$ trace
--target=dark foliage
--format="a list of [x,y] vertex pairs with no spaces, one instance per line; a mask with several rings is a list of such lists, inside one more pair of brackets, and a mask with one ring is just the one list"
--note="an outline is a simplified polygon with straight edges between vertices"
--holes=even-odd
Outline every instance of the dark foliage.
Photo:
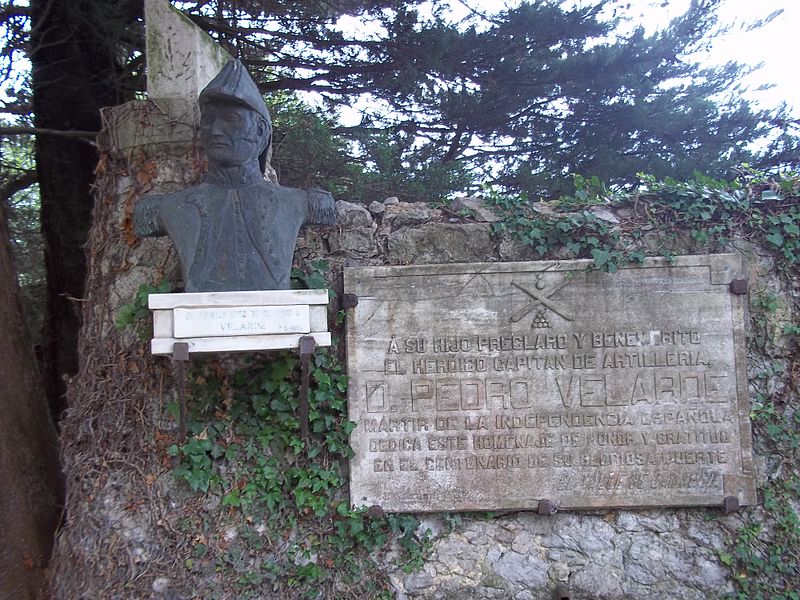
[[[623,15],[607,16],[618,4],[608,0],[572,10],[555,1],[527,2],[487,18],[473,12],[459,23],[452,20],[440,3],[432,14],[423,14],[421,2],[266,2],[236,3],[235,11],[220,3],[182,3],[198,22],[250,66],[264,91],[295,90],[318,93],[330,111],[359,104],[363,113],[359,127],[338,129],[341,134],[359,141],[365,167],[404,192],[414,195],[422,189],[433,195],[463,187],[465,169],[477,180],[501,184],[508,189],[546,197],[571,191],[571,173],[593,174],[610,183],[633,183],[638,171],[686,179],[696,170],[723,177],[743,161],[761,168],[798,163],[797,122],[788,118],[785,110],[757,111],[741,98],[739,83],[749,68],[732,63],[716,68],[701,68],[691,56],[702,50],[717,29],[716,12],[720,0],[699,0],[662,30],[649,34],[641,28],[630,29]],[[339,18],[347,12],[369,25],[348,29]],[[752,151],[752,142],[771,134],[773,140]]]

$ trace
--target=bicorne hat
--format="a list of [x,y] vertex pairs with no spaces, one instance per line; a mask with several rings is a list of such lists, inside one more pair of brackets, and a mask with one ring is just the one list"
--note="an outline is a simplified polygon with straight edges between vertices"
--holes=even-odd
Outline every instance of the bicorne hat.
[[199,103],[201,107],[210,102],[229,102],[242,105],[254,111],[266,120],[268,129],[267,140],[262,154],[259,158],[263,172],[265,165],[266,155],[271,139],[272,126],[270,116],[265,103],[255,83],[242,63],[237,59],[231,59],[202,91],[199,96]]

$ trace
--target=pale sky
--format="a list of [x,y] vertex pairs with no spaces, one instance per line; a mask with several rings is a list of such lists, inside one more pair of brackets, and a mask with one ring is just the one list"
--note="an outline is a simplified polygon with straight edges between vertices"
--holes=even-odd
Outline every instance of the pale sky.
[[[796,63],[800,55],[800,0],[723,0],[718,12],[719,24],[728,28],[727,32],[715,38],[707,55],[697,57],[698,61],[712,65],[723,64],[731,60],[753,66],[763,63],[762,67],[741,82],[749,88],[745,96],[760,108],[774,108],[784,101],[790,106],[795,117],[800,119],[800,80],[796,75]],[[634,17],[634,21],[648,28],[665,24],[671,18],[685,11],[691,0],[630,0],[631,10],[627,13]],[[781,14],[760,28],[749,29],[750,25],[766,18],[775,12],[783,10]],[[772,89],[758,89],[771,84]]]
[[[800,118],[800,79],[797,75],[797,62],[800,57],[800,0],[723,0],[718,13],[719,25],[727,27],[727,32],[715,38],[707,55],[697,57],[699,62],[705,62],[710,65],[723,64],[731,60],[753,66],[763,63],[763,67],[746,78],[743,82],[749,89],[746,96],[761,108],[774,108],[784,101],[792,107],[794,116]],[[633,19],[633,24],[640,24],[649,29],[665,25],[671,18],[685,12],[691,0],[630,0],[624,3],[630,7],[626,11]],[[759,28],[748,30],[751,25],[780,10],[784,11],[768,23]],[[773,89],[765,90],[758,88],[771,84]]]
[[[705,60],[710,64],[723,64],[731,60],[750,65],[765,63],[763,67],[743,81],[750,89],[746,97],[763,108],[773,108],[783,101],[792,106],[794,116],[800,119],[800,79],[797,64],[800,59],[800,0],[723,0],[718,12],[720,25],[729,26],[728,32],[716,39]],[[648,31],[667,24],[671,18],[685,12],[691,0],[619,0],[626,14],[630,16],[632,25],[643,25]],[[761,28],[747,31],[749,25],[779,10],[783,12]],[[481,5],[494,8],[499,4],[497,0],[463,0],[469,6]],[[774,89],[757,91],[759,87],[766,84],[774,84]],[[577,4],[593,4],[595,0],[572,0]],[[515,4],[516,0],[505,0]],[[462,0],[454,0],[457,5]]]
[[[727,58],[748,64],[764,63],[763,67],[745,80],[751,89],[750,97],[762,104],[764,108],[776,106],[785,100],[792,108],[793,116],[800,119],[800,70],[797,65],[800,60],[800,0],[727,0],[719,13],[724,22],[749,23],[765,17],[776,10],[783,9],[783,13],[761,28],[748,32],[735,25],[728,34],[716,42],[710,57],[714,62],[724,62]],[[775,84],[772,90],[755,91],[762,84]]]

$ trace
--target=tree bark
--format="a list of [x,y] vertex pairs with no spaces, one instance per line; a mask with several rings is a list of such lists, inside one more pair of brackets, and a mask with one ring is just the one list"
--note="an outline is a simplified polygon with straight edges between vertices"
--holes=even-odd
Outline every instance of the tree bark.
[[33,352],[23,319],[15,270],[13,265],[4,205],[0,201],[0,346],[4,353],[0,366],[0,383],[3,391],[0,395],[0,545],[0,600],[24,600],[36,598],[43,583],[43,571],[52,548],[54,531],[59,521],[62,487],[55,431],[51,422],[47,402],[41,386]]
[[[80,369],[68,386],[69,407],[61,422],[62,457],[67,481],[66,514],[50,564],[48,593],[55,600],[73,600],[77,598],[150,598],[157,578],[173,578],[174,561],[183,552],[163,540],[173,525],[165,527],[171,506],[158,500],[168,467],[162,462],[165,442],[175,439],[174,420],[166,414],[173,377],[170,363],[150,354],[149,346],[132,327],[119,330],[113,325],[122,305],[132,302],[141,284],[154,284],[178,269],[171,243],[163,238],[137,241],[132,231],[131,216],[137,197],[150,191],[161,193],[185,188],[196,182],[202,164],[192,134],[185,141],[164,143],[178,122],[193,125],[194,107],[187,100],[184,115],[161,110],[164,103],[141,102],[105,110],[108,129],[98,140],[101,155],[95,188],[96,204],[87,247],[88,274],[82,307],[83,323],[79,338]],[[117,136],[127,139],[142,136],[135,147],[116,147]],[[148,557],[142,563],[132,553]]]
[[[92,187],[97,159],[96,148],[82,140],[63,136],[41,135],[36,138],[36,161],[40,185],[42,230],[45,241],[45,258],[47,279],[46,310],[42,340],[43,382],[53,413],[58,416],[64,408],[65,376],[75,375],[78,368],[77,342],[81,315],[75,300],[83,297],[86,272],[85,246],[92,213]],[[122,102],[119,66],[115,58],[116,38],[124,29],[116,3],[109,0],[74,0],[67,2],[48,0],[31,0],[31,46],[34,122],[35,127],[47,130],[97,132],[101,125],[99,108]]]

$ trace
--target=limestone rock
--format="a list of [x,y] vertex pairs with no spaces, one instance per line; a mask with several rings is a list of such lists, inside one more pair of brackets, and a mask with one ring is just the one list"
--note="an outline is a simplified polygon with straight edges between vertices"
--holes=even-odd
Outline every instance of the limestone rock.
[[421,224],[430,220],[432,213],[431,209],[422,203],[406,204],[404,203],[396,206],[398,206],[399,210],[394,210],[390,213],[387,212],[386,219],[391,221],[392,226],[395,228],[407,227]]
[[345,227],[370,227],[373,223],[372,217],[370,213],[364,206],[346,201],[338,200],[336,206],[338,215],[337,222]]
[[539,257],[534,247],[524,244],[518,240],[504,235],[499,244],[498,249],[501,260],[505,262],[537,260]]
[[624,591],[620,579],[620,575],[615,571],[599,565],[591,565],[587,567],[579,570],[572,575],[570,582],[574,592],[583,592],[580,596],[592,598],[598,600],[605,599],[610,600],[614,600],[625,597]]
[[625,573],[637,583],[645,585],[652,585],[665,577],[670,568],[670,564],[677,560],[686,561],[683,553],[677,554],[670,548],[661,542],[654,536],[643,536],[634,540],[624,554]]
[[635,513],[627,511],[619,511],[616,515],[616,525],[621,529],[627,531],[651,531],[661,533],[677,530],[680,525],[677,516],[674,514],[658,512],[642,513]]
[[427,569],[425,569],[418,572],[410,574],[404,579],[403,584],[408,593],[414,593],[426,590],[432,587],[435,581],[434,578],[435,573],[429,573]]
[[443,262],[472,262],[482,260],[494,255],[494,244],[492,240],[490,227],[485,224],[470,224],[429,223],[413,229],[405,229],[389,234],[387,258],[391,264],[408,264],[415,262],[421,264]]
[[474,197],[465,196],[455,198],[452,202],[450,207],[453,211],[458,212],[467,211],[475,214],[476,221],[487,222],[495,222],[500,220],[500,217],[496,215],[493,211],[483,205],[482,201],[478,198]]
[[343,227],[331,232],[328,237],[328,243],[331,251],[335,253],[340,253],[348,257],[357,257],[366,258],[376,255],[377,251],[377,244],[375,238],[375,234],[377,227],[373,222],[368,226],[358,226],[346,228]]
[[548,580],[548,567],[534,555],[525,555],[512,551],[505,553],[493,566],[493,570],[505,580],[528,588],[536,589],[544,587]]
[[336,202],[338,216],[337,221],[338,227],[332,228],[327,237],[328,244],[331,251],[349,257],[367,258],[374,256],[377,252],[377,244],[375,238],[376,226],[369,211],[362,205],[340,200]]
[[613,224],[619,224],[620,220],[612,211],[604,207],[600,206],[595,206],[591,208],[590,207],[589,212],[599,219]]

